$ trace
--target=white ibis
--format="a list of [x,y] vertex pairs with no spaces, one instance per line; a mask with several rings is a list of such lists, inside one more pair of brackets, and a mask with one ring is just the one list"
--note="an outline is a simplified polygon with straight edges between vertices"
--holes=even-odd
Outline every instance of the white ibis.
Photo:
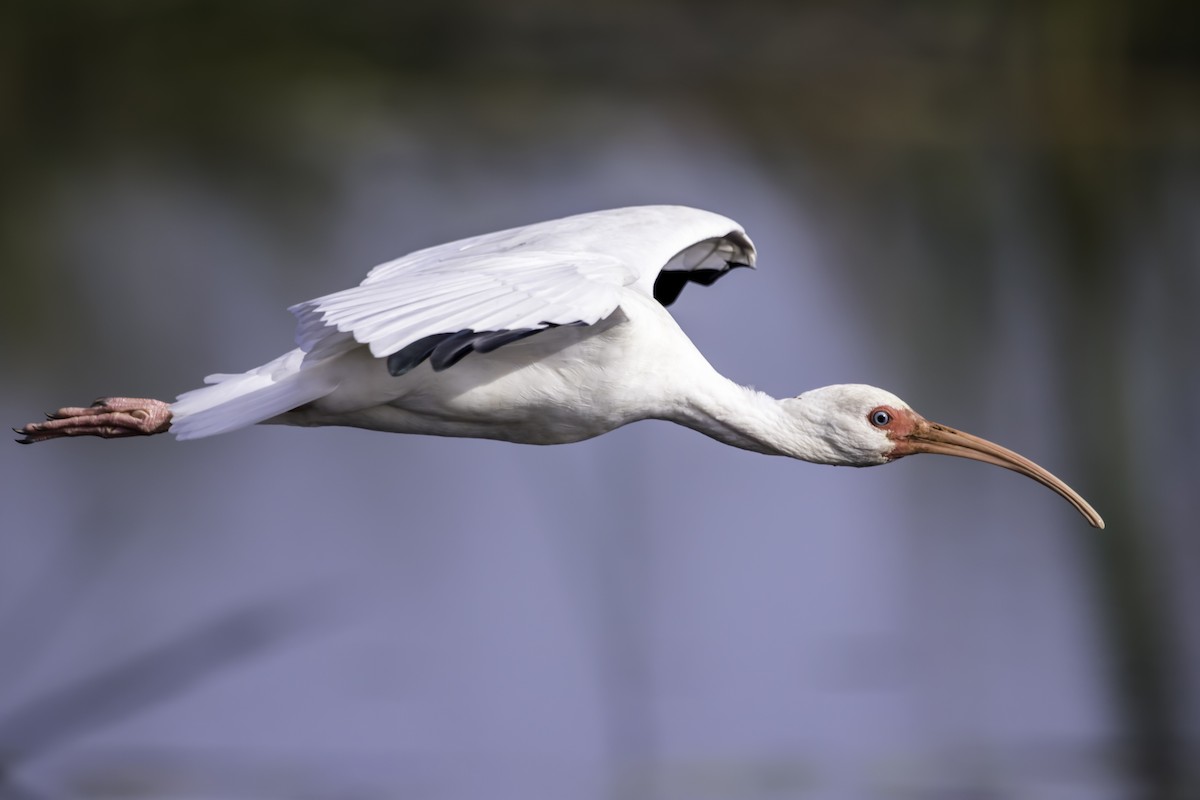
[[873,466],[920,452],[964,457],[1011,469],[1041,482],[1071,502],[1097,528],[1104,521],[1076,492],[1040,466],[994,443],[926,420],[893,394],[867,385],[834,385],[778,400],[717,374],[665,309],[689,281],[708,285],[734,267],[755,265],[755,248],[739,224],[713,213],[677,206],[648,206],[599,211],[497,232],[421,250],[373,268],[359,286],[296,305],[298,348],[246,373],[208,376],[205,387],[181,394],[174,403],[138,398],[105,398],[86,408],[64,408],[18,430],[23,444],[82,434],[110,438],[171,432],[181,439],[204,437],[260,423],[312,426],[340,425],[390,432],[485,438],[532,444],[556,444],[585,440],[638,420],[663,419],[689,427],[724,443],[752,451],[830,465]]

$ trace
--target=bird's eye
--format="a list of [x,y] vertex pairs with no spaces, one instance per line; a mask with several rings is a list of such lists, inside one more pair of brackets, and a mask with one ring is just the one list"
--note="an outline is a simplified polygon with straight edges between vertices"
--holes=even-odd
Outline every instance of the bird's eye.
[[871,412],[870,417],[871,423],[877,427],[885,427],[892,421],[892,417],[890,413],[884,409],[880,408]]

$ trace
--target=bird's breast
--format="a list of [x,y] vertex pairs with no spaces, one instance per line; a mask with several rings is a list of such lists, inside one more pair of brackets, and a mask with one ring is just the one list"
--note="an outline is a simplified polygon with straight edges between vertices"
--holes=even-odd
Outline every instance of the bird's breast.
[[622,310],[592,326],[555,328],[484,354],[473,353],[448,369],[435,372],[427,361],[401,378],[389,375],[384,362],[361,347],[340,358],[337,390],[291,418],[289,422],[311,425],[344,425],[391,432],[483,438],[534,444],[561,444],[589,439],[636,420],[658,415],[661,391],[659,381],[669,357],[641,344],[641,329]]

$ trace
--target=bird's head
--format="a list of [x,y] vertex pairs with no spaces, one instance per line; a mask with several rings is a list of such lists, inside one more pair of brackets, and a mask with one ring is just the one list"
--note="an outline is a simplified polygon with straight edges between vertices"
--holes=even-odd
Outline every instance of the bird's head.
[[989,441],[925,419],[899,398],[884,390],[866,385],[849,384],[824,387],[807,392],[794,399],[792,407],[811,437],[817,440],[814,460],[824,463],[854,466],[869,466],[885,464],[911,454],[928,453],[962,457],[1010,469],[1038,481],[1068,500],[1094,527],[1104,528],[1103,520],[1082,497],[1054,475],[1025,457]]

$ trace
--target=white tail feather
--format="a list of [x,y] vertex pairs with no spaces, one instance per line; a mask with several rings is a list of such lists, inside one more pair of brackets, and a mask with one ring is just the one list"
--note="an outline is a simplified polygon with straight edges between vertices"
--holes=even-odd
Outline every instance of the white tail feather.
[[304,352],[296,349],[275,360],[246,373],[213,375],[205,379],[210,385],[181,394],[172,406],[172,432],[181,440],[212,436],[262,422],[326,395],[336,388],[336,383],[326,371],[304,363]]

